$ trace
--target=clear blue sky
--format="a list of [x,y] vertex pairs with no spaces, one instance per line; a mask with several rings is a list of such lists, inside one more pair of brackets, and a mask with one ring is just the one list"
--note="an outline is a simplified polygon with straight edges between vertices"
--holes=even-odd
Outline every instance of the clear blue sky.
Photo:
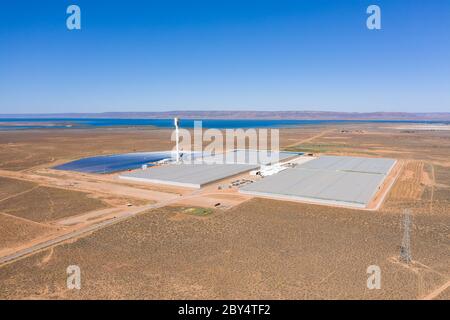
[[[204,110],[320,110],[343,111],[409,111],[413,112],[450,111],[450,0],[444,0],[311,0],[305,1],[265,0],[157,0],[138,1],[58,0],[26,1],[2,1],[0,5],[0,113],[94,112],[115,111]],[[366,28],[366,7],[377,3],[382,9],[382,31],[371,31]],[[82,31],[69,31],[66,27],[66,9],[71,3],[81,6]]]

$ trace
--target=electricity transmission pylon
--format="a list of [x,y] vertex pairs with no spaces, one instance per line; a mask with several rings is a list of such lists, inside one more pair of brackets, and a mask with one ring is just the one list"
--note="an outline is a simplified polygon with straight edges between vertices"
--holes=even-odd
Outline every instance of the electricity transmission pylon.
[[404,210],[403,223],[403,230],[404,232],[402,242],[400,255],[400,259],[404,262],[408,264],[411,263],[412,259],[411,254],[410,237],[411,221],[411,211],[407,209],[408,210]]

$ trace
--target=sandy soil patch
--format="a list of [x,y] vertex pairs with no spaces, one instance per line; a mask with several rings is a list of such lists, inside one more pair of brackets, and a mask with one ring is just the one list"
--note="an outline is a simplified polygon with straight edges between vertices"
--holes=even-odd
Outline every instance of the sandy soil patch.
[[12,198],[0,202],[0,211],[12,215],[38,222],[49,222],[58,219],[106,207],[104,203],[97,199],[91,198],[85,193],[54,188],[46,187],[38,187],[28,192],[20,194]]
[[47,226],[22,219],[17,218],[13,216],[6,215],[0,212],[0,252],[4,249],[13,247],[17,247],[26,243],[36,238],[44,236],[50,234],[54,229]]
[[0,177],[0,201],[4,200],[17,194],[28,191],[37,186],[35,183],[26,181],[13,179],[2,177]]
[[[254,199],[227,211],[219,211],[206,217],[195,217],[184,219],[173,219],[179,212],[173,208],[162,208],[149,214],[140,215],[82,238],[72,243],[55,247],[50,260],[48,250],[0,267],[1,298],[97,298],[198,299],[314,299],[318,298],[335,299],[410,299],[421,298],[444,284],[450,275],[448,249],[445,239],[448,230],[440,217],[414,220],[413,257],[421,267],[413,271],[395,262],[401,241],[400,220],[399,215],[385,214],[378,215],[371,212],[323,207],[260,199]],[[77,294],[65,289],[65,270],[68,264],[79,264],[83,274],[82,289]],[[368,290],[366,268],[373,264],[379,265],[383,273],[382,290]]]

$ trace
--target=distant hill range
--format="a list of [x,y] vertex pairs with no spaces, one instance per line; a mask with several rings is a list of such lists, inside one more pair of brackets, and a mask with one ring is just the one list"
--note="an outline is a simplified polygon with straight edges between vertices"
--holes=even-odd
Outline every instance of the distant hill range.
[[281,119],[304,120],[419,120],[450,121],[450,112],[432,113],[383,112],[360,113],[358,112],[339,112],[317,111],[168,111],[166,112],[116,112],[94,113],[65,113],[43,114],[0,114],[0,118],[80,118],[131,119],[164,119],[178,117],[188,119],[265,119],[270,120]]

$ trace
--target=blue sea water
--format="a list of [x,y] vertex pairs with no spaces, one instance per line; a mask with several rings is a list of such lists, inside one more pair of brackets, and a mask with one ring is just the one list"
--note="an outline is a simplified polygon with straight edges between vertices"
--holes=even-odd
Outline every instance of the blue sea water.
[[[19,130],[42,129],[80,129],[131,127],[146,127],[173,128],[173,119],[95,119],[73,118],[0,118],[0,130]],[[375,120],[260,120],[244,119],[240,120],[210,119],[206,119],[202,121],[202,128],[232,129],[241,128],[282,128],[317,124],[362,123],[372,122],[381,123],[443,123],[434,121],[397,121]],[[180,122],[181,127],[188,128],[193,128],[195,119],[182,119]]]

